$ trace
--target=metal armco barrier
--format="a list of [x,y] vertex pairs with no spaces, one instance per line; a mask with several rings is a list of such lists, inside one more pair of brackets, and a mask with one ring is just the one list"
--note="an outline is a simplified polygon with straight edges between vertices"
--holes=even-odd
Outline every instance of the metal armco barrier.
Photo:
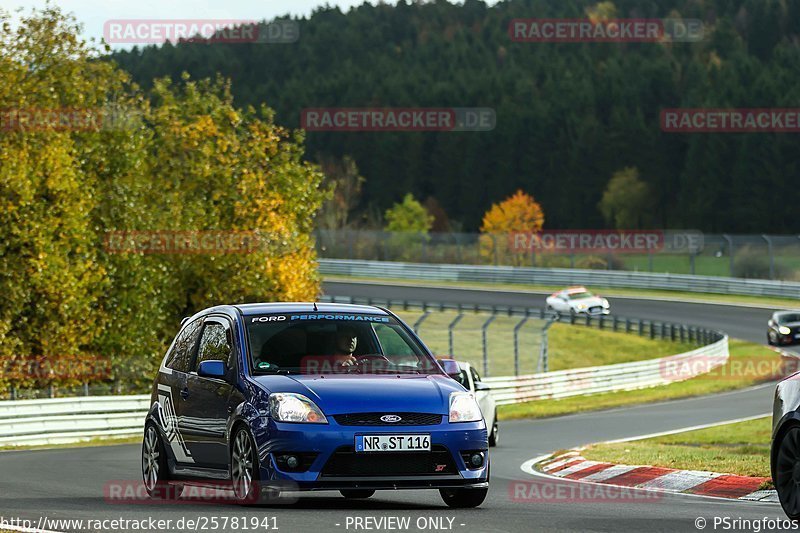
[[653,360],[535,374],[513,378],[506,377],[486,378],[482,380],[491,387],[491,392],[499,405],[519,403],[536,400],[551,399],[624,390],[633,390],[667,384],[688,379],[710,371],[726,363],[729,357],[727,335],[711,344],[686,353]]
[[575,285],[591,285],[605,287],[651,289],[707,293],[800,298],[800,283],[794,282],[673,274],[662,274],[639,272],[498,266],[390,262],[359,260],[319,259],[320,273],[324,275],[337,275],[383,279],[398,279],[436,281],[456,281],[519,284],[534,284],[550,286]]
[[8,401],[0,401],[0,445],[41,445],[77,442],[98,437],[121,437],[139,435],[143,430],[144,419],[150,404],[150,395],[133,395],[129,396],[107,396]]

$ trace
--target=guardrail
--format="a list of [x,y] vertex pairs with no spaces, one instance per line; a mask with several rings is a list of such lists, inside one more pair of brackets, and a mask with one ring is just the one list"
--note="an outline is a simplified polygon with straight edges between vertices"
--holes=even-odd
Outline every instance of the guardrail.
[[150,395],[132,395],[130,396],[108,396],[6,401],[0,402],[0,446],[23,445],[39,445],[69,443],[100,437],[122,437],[142,434],[144,419],[150,404]]
[[571,269],[449,264],[411,263],[359,260],[319,259],[320,273],[324,275],[337,275],[383,279],[397,279],[439,281],[456,281],[515,284],[534,284],[547,286],[590,285],[604,287],[650,289],[707,293],[800,298],[800,283],[793,282],[676,274],[665,274],[638,272]]
[[720,340],[692,351],[659,359],[551,372],[535,374],[513,378],[506,377],[486,378],[482,380],[491,387],[491,392],[499,406],[537,400],[563,398],[582,395],[647,388],[689,379],[710,371],[726,363],[729,357],[727,336],[723,336]]

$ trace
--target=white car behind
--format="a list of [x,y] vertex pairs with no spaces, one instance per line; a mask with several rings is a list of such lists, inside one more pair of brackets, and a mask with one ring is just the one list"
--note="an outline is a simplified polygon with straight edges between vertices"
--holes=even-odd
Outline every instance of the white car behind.
[[592,293],[584,287],[572,287],[556,292],[546,298],[547,309],[554,311],[559,314],[570,314],[574,315],[583,314],[595,316],[609,314],[610,310],[610,306],[608,300]]
[[496,403],[490,392],[490,387],[482,382],[479,374],[469,363],[458,361],[458,365],[461,371],[460,375],[456,378],[466,389],[474,394],[486,422],[486,427],[489,428],[489,436],[488,440],[490,446],[496,446],[499,441],[499,427],[497,417],[497,410]]

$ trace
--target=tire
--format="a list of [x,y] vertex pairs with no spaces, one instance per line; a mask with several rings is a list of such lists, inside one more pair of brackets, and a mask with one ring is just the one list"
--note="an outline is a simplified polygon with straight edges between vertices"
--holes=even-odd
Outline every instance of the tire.
[[145,429],[142,446],[142,470],[143,482],[148,495],[152,500],[177,500],[183,492],[183,486],[178,484],[173,485],[169,484],[169,472],[165,449],[157,428],[154,424],[148,423]]
[[772,339],[772,337],[768,331],[767,336],[767,341],[769,346],[775,345],[775,343]]
[[365,499],[370,497],[374,495],[375,490],[367,489],[345,489],[339,491],[345,498],[350,499]]
[[800,519],[800,426],[793,426],[786,431],[777,445],[774,474],[775,485],[782,508],[788,517],[793,520]]
[[446,505],[452,508],[473,508],[482,504],[488,493],[488,488],[480,488],[476,489],[464,488],[458,488],[454,489],[440,489],[440,495]]
[[[259,475],[260,469],[255,445],[249,431],[240,426],[235,432],[230,451],[230,476],[235,502],[242,504],[254,504],[262,501]],[[271,498],[276,498],[276,494],[271,494]]]
[[499,441],[499,427],[497,413],[495,410],[494,416],[493,425],[490,433],[488,438],[488,442],[490,447],[494,447],[498,445]]

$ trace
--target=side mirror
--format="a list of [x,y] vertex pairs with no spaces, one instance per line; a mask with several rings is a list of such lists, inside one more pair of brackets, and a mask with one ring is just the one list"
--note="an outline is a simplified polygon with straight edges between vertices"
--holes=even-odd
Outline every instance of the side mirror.
[[459,367],[457,362],[453,359],[440,359],[439,361],[445,373],[451,377],[456,378],[459,376],[461,371]]
[[207,360],[200,363],[198,369],[198,376],[223,379],[227,372],[227,368],[225,362],[218,360]]
[[482,382],[476,382],[475,384],[475,388],[476,392],[479,391],[487,391],[492,390],[490,386]]

